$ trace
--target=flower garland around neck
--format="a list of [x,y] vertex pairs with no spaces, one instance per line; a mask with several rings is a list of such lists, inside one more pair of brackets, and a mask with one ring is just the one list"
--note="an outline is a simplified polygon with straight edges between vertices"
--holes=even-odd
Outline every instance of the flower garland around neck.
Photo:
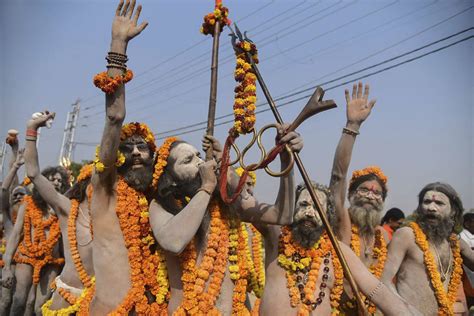
[[463,272],[462,267],[462,260],[460,252],[460,243],[455,234],[450,235],[450,243],[454,262],[454,266],[449,283],[447,293],[445,290],[438,267],[431,251],[430,250],[430,246],[426,236],[417,223],[411,222],[409,225],[413,230],[415,237],[415,242],[423,253],[424,261],[429,276],[430,282],[433,287],[438,305],[438,315],[454,315],[453,306],[456,300],[457,291],[461,283],[461,277]]
[[152,185],[153,189],[155,190],[157,189],[159,180],[164,171],[164,170],[167,165],[167,160],[169,156],[171,146],[175,141],[180,140],[176,137],[170,137],[166,139],[165,139],[164,143],[160,147],[157,152],[157,160],[155,164],[153,176]]
[[[25,196],[24,200],[26,204],[26,211],[24,216],[23,233],[23,242],[19,244],[18,249],[13,259],[18,263],[29,264],[33,267],[33,284],[39,284],[41,269],[48,264],[53,264],[62,265],[64,262],[64,258],[57,258],[53,257],[53,251],[61,235],[58,218],[50,213],[48,219],[43,219],[43,211],[36,206],[31,196]],[[49,229],[49,234],[46,238],[46,230]],[[32,234],[33,227],[33,236]]]
[[257,97],[256,99],[256,82],[257,78],[253,69],[250,61],[247,56],[248,51],[251,55],[254,63],[258,63],[257,49],[254,43],[245,41],[237,43],[235,48],[236,54],[236,67],[234,73],[234,77],[237,83],[237,85],[234,90],[235,93],[233,109],[234,113],[234,127],[228,132],[236,137],[240,134],[247,134],[253,130],[256,119],[255,114]]
[[[378,280],[381,276],[382,275],[387,257],[387,246],[383,235],[380,230],[377,229],[375,232],[374,243],[372,254],[372,259],[375,261],[370,265],[369,270]],[[361,250],[360,249],[360,240],[358,227],[352,224],[351,248],[358,257],[360,257]],[[362,298],[365,302],[367,309],[370,314],[374,314],[376,311],[376,306],[363,295],[361,293]]]
[[[94,159],[92,164],[94,165],[96,172],[100,173],[103,172],[106,167],[105,167],[104,163],[100,160],[99,156],[100,152],[100,146],[97,146],[96,148],[95,155],[95,159]],[[115,163],[115,166],[118,167],[122,166],[125,162],[125,156],[119,151],[117,151],[117,159]]]
[[213,36],[214,32],[214,28],[216,21],[220,21],[220,33],[226,25],[230,25],[231,21],[228,17],[228,12],[229,12],[228,8],[223,6],[221,0],[217,0],[214,11],[204,16],[204,21],[200,29],[200,32],[205,35],[211,34]]
[[[181,279],[183,284],[183,299],[181,304],[173,315],[182,315],[205,314],[217,315],[220,314],[215,305],[220,293],[223,280],[225,275],[229,250],[229,222],[221,217],[220,206],[218,200],[212,199],[209,206],[209,210],[211,218],[206,248],[200,264],[197,266],[197,251],[195,238],[190,242],[183,252],[179,255],[183,271]],[[209,284],[206,291],[206,284],[209,280]]]
[[96,74],[93,79],[93,82],[96,87],[100,89],[107,94],[113,94],[117,89],[120,85],[127,83],[133,79],[133,72],[130,70],[126,70],[123,74],[112,77],[109,76],[106,71]]
[[[160,251],[153,251],[156,246],[149,223],[148,202],[143,193],[139,192],[132,188],[120,177],[117,186],[117,202],[116,211],[127,249],[130,268],[130,278],[131,284],[130,289],[121,303],[110,315],[127,315],[133,308],[137,314],[166,315],[167,307],[167,302],[169,298],[168,290],[169,286],[167,276],[166,267]],[[149,303],[146,294],[147,289],[157,298],[155,302]]]
[[[89,304],[92,299],[94,293],[95,287],[95,277],[92,277],[91,280],[92,283],[90,288],[84,288],[80,296],[75,302],[75,303],[68,307],[57,310],[51,310],[50,308],[53,302],[52,298],[45,303],[41,308],[42,312],[42,315],[47,316],[60,316],[79,315],[88,315],[88,312],[84,314],[84,309],[85,303]],[[87,307],[85,309],[89,310]]]
[[[262,235],[252,224],[248,223],[241,223],[241,227],[244,238],[247,242],[245,243],[246,247],[247,264],[249,275],[249,279],[251,288],[258,299],[262,297],[265,281],[265,276],[263,254],[264,254],[263,245]],[[250,242],[248,233],[249,229],[252,233],[252,236]],[[251,250],[249,245],[249,241],[251,244]]]
[[[326,233],[324,233],[316,243],[310,248],[305,248],[295,242],[292,236],[291,228],[287,226],[282,227],[279,243],[279,249],[278,264],[286,271],[287,285],[289,291],[290,303],[293,308],[298,308],[298,315],[309,315],[321,304],[326,295],[327,283],[329,279],[330,264],[332,259],[332,264],[334,271],[334,282],[333,287],[330,292],[330,303],[332,310],[332,315],[337,315],[341,297],[343,290],[343,281],[344,277],[342,266]],[[319,295],[315,298],[316,287],[319,273],[321,268],[321,264],[325,265],[323,269],[324,274],[321,279]],[[301,272],[308,272],[306,284],[303,277],[297,274]]]

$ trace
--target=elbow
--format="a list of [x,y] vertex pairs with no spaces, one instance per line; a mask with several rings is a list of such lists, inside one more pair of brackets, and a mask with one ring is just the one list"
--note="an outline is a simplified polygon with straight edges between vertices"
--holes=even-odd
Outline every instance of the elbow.
[[108,114],[107,116],[107,120],[109,124],[114,125],[122,125],[125,119],[125,113],[115,113],[113,114]]
[[179,239],[168,235],[166,236],[165,237],[163,233],[158,232],[155,236],[161,248],[166,251],[174,255],[178,255],[182,253],[186,247],[187,245],[179,241]]

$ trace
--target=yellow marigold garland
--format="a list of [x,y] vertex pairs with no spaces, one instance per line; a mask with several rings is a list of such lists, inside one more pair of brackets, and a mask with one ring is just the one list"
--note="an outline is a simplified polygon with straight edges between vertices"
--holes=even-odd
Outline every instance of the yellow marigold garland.
[[461,283],[461,277],[463,272],[462,267],[462,260],[460,252],[460,243],[455,234],[450,235],[450,241],[454,263],[454,268],[450,280],[447,293],[444,288],[443,283],[441,280],[441,276],[434,258],[430,250],[429,243],[424,233],[417,223],[412,222],[408,225],[412,228],[415,236],[415,242],[423,253],[424,261],[432,287],[433,287],[438,305],[438,315],[443,316],[450,315],[454,315],[453,306],[456,300],[457,291]]
[[[298,315],[310,315],[312,311],[311,305],[305,304],[302,300],[297,284],[296,277],[296,271],[308,267],[310,268],[308,279],[304,289],[304,300],[312,300],[315,294],[317,281],[321,263],[325,257],[332,256],[332,263],[334,271],[334,284],[330,294],[330,302],[332,309],[332,315],[337,315],[341,297],[343,290],[343,282],[344,276],[342,266],[326,233],[309,249],[302,247],[293,240],[291,230],[288,226],[283,226],[281,232],[279,246],[279,251],[278,262],[281,267],[286,270],[287,284],[289,291],[291,307],[298,308]],[[301,259],[294,261],[293,256],[297,253]]]
[[[256,186],[256,173],[254,171],[250,171],[249,170],[248,175],[252,180],[252,185]],[[244,172],[244,169],[241,167],[239,167],[235,169],[235,171],[240,178]]]
[[[253,291],[257,298],[262,298],[265,281],[265,275],[263,255],[264,252],[263,247],[263,242],[262,237],[260,233],[252,224],[246,223],[241,223],[242,228],[242,232],[246,241],[247,241],[246,245],[247,267],[248,267],[249,275],[250,287]],[[249,230],[252,231],[251,245],[252,245],[251,249],[250,249],[248,241],[249,238],[248,233]]]
[[[166,315],[167,311],[168,291],[168,282],[158,278],[164,273],[159,273],[159,269],[163,269],[161,253],[151,250],[155,243],[149,222],[148,206],[148,202],[143,193],[137,191],[130,187],[123,179],[119,179],[117,186],[117,203],[116,210],[120,225],[128,252],[128,256],[130,268],[131,287],[120,305],[112,312],[108,315],[127,315],[133,308],[137,314]],[[148,299],[145,293],[147,289],[157,298],[166,297],[165,301],[160,304],[158,302],[148,303]],[[166,286],[166,293],[159,288],[164,285]]]
[[234,125],[230,132],[236,136],[239,134],[245,134],[251,132],[255,124],[256,94],[256,76],[246,53],[249,52],[252,56],[254,63],[258,63],[257,50],[255,44],[247,41],[236,43],[236,66],[234,75],[237,85],[233,92],[235,92],[233,110],[234,108]]
[[[99,156],[100,150],[100,146],[97,146],[96,149],[95,154],[95,158],[92,164],[94,165],[96,172],[100,173],[104,171],[105,167],[104,163],[101,161],[100,160]],[[115,163],[115,166],[118,167],[122,166],[124,164],[125,160],[125,156],[119,151],[117,151],[117,159]]]
[[228,17],[228,8],[223,6],[221,0],[217,0],[214,11],[204,16],[204,21],[200,29],[200,32],[205,35],[214,35],[214,28],[216,21],[220,21],[220,30],[221,32],[226,25],[230,25],[231,21]]
[[367,175],[372,174],[379,178],[386,187],[388,179],[387,177],[383,172],[380,167],[376,166],[370,166],[363,169],[357,170],[355,170],[352,174],[352,176],[350,182],[350,186],[354,182],[359,178]]
[[42,315],[47,316],[63,316],[76,315],[74,314],[80,315],[82,312],[81,306],[84,306],[84,302],[90,302],[94,292],[95,278],[91,278],[92,286],[89,288],[84,288],[80,296],[73,305],[67,307],[59,310],[51,310],[50,308],[52,304],[52,299],[48,300],[41,308],[42,312]]
[[170,148],[173,143],[179,139],[176,137],[168,137],[160,147],[157,152],[157,160],[155,164],[153,178],[152,182],[152,186],[155,190],[157,188],[159,180],[164,171],[165,168],[167,164],[167,160],[169,156],[170,152]]
[[31,179],[29,177],[25,176],[23,182],[22,181],[22,186],[26,186],[25,187],[29,185],[30,183],[31,185]]
[[[372,252],[372,258],[376,261],[370,265],[369,270],[378,280],[381,276],[382,275],[387,257],[387,246],[383,235],[380,230],[376,230],[374,244]],[[360,244],[359,231],[356,225],[352,225],[351,248],[358,257],[360,257]],[[374,314],[376,311],[376,306],[370,301],[361,293],[362,299],[366,305],[367,309],[370,314]],[[351,306],[354,306],[355,299],[353,299]]]
[[[16,253],[13,259],[18,263],[30,264],[33,268],[33,284],[39,284],[41,269],[48,264],[53,264],[62,265],[64,262],[64,258],[56,258],[51,254],[60,237],[60,231],[58,218],[54,215],[50,214],[48,218],[43,220],[43,211],[37,207],[31,196],[25,196],[24,201],[26,204],[26,211],[24,217],[23,232],[24,236],[22,241],[19,245]],[[49,229],[49,234],[47,239],[45,229]]]
[[119,86],[128,82],[133,79],[133,72],[130,70],[128,70],[121,75],[113,77],[108,76],[106,71],[96,74],[93,79],[93,82],[96,87],[100,89],[107,94],[113,94]]

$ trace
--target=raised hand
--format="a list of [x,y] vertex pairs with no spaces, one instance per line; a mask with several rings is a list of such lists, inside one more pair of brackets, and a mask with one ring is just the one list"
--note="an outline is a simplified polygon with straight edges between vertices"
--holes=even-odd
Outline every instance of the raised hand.
[[127,0],[124,6],[124,2],[125,1],[121,0],[116,10],[116,14],[112,26],[112,41],[120,41],[126,43],[139,34],[145,29],[149,22],[143,22],[139,25],[137,25],[138,21],[142,8],[140,4],[136,9],[134,15],[133,12],[135,8],[136,0]]
[[46,110],[46,111],[33,114],[32,118],[28,121],[27,126],[27,128],[32,129],[38,129],[38,128],[46,126],[48,121],[54,119],[55,115],[55,112],[50,112]]
[[18,141],[17,134],[18,136],[18,131],[14,129],[10,129],[9,131],[8,129],[8,135],[5,141],[8,144],[12,147],[18,146]]
[[[290,148],[293,152],[300,152],[303,147],[303,140],[299,133],[292,131],[288,133],[286,132],[290,125],[288,124],[278,125],[277,123],[277,134],[278,132],[277,138],[279,141],[279,143],[286,144],[288,144]],[[284,153],[285,151],[281,152]]]
[[352,100],[349,94],[349,90],[345,89],[345,96],[347,104],[347,112],[346,112],[348,124],[355,124],[359,126],[366,120],[375,104],[376,100],[374,99],[369,102],[368,100],[369,92],[369,86],[370,85],[366,84],[363,92],[363,83],[361,82],[353,85],[352,96]]
[[15,161],[15,165],[19,168],[21,166],[25,163],[24,157],[24,153],[25,149],[23,148],[19,150]]
[[223,151],[222,147],[220,143],[214,136],[208,135],[204,135],[202,141],[202,148],[205,153],[210,148],[212,148],[213,152],[213,157],[217,160],[215,161],[220,161],[222,157]]

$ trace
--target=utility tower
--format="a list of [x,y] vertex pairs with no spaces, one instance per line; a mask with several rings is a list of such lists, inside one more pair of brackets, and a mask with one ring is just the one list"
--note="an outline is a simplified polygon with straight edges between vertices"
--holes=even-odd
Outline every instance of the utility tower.
[[64,131],[63,138],[59,158],[59,165],[65,165],[70,163],[72,154],[74,149],[74,138],[77,122],[79,116],[80,106],[80,99],[77,99],[75,103],[72,104],[72,110],[68,113]]

